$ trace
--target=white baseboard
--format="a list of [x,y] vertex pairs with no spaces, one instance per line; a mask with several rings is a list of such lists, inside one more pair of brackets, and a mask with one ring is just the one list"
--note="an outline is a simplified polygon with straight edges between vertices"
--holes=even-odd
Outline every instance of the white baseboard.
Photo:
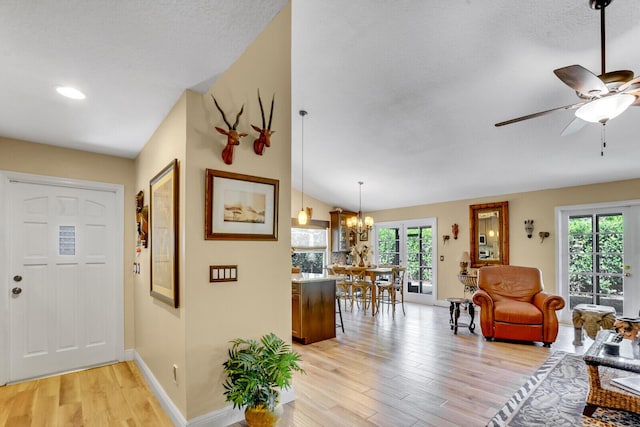
[[134,349],[134,360],[141,371],[147,383],[158,400],[160,404],[176,427],[182,427],[187,425],[186,420],[180,411],[169,397],[140,355]]
[[[244,411],[234,408],[230,405],[226,407],[194,418],[187,421],[183,415],[164,390],[142,358],[135,350],[130,350],[136,363],[152,391],[158,400],[160,404],[176,427],[225,427],[231,424],[244,420]],[[293,388],[281,391],[280,400],[283,405],[294,400],[295,400],[295,392]],[[125,353],[129,352],[128,349]]]
[[131,361],[135,360],[136,353],[135,349],[128,349],[124,350],[123,359],[123,361]]

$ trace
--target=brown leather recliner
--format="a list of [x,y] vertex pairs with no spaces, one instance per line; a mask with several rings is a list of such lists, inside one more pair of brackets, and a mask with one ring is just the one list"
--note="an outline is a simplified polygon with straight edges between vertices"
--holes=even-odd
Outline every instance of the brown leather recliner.
[[481,267],[478,272],[478,289],[473,296],[473,302],[480,307],[480,320],[483,336],[487,339],[497,338],[524,341],[534,341],[543,342],[545,347],[549,347],[556,339],[558,331],[558,320],[555,312],[566,306],[563,297],[549,294],[544,292],[542,274],[538,268],[503,265]]

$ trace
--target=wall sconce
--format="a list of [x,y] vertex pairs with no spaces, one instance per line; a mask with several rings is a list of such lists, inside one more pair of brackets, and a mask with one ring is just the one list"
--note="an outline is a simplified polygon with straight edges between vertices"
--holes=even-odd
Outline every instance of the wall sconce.
[[459,227],[457,223],[454,223],[452,226],[452,232],[454,240],[457,240],[459,231]]
[[443,241],[443,245],[447,243],[450,239],[450,235],[443,235],[442,237]]
[[541,232],[543,231],[539,232],[540,241],[541,245],[546,237],[547,239],[550,235],[550,233],[548,232]]
[[534,229],[533,220],[525,220],[524,223],[524,228],[528,238],[531,238]]

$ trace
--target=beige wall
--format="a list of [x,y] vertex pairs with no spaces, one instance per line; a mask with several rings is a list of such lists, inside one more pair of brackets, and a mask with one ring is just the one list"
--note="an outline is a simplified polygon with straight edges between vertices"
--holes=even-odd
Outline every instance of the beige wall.
[[[369,213],[377,222],[396,221],[432,217],[437,217],[438,235],[438,256],[444,256],[444,261],[438,261],[438,300],[461,295],[462,285],[457,281],[458,259],[462,252],[469,249],[469,205],[473,204],[505,201],[509,202],[510,265],[536,266],[542,270],[546,289],[551,292],[557,292],[555,268],[557,256],[556,251],[555,207],[640,199],[640,179],[631,180],[591,185],[504,195],[487,198],[482,198],[380,211]],[[443,245],[442,235],[451,233],[451,225],[455,223],[459,224],[459,236],[457,240],[451,239]],[[534,237],[528,239],[523,228],[525,219],[534,219]],[[539,231],[550,231],[550,237],[541,244],[537,235]]]
[[312,220],[330,221],[330,216],[329,212],[333,209],[333,206],[305,194],[303,199],[301,200],[301,193],[298,189],[291,188],[291,218],[297,219],[298,213],[302,207],[301,201],[304,200],[304,207],[309,207],[313,209]]
[[[223,393],[222,363],[226,360],[229,341],[239,337],[256,339],[271,331],[287,341],[291,340],[290,225],[291,127],[291,29],[290,4],[282,10],[244,53],[204,96],[190,94],[188,106],[187,163],[186,178],[188,183],[186,236],[188,265],[185,299],[188,329],[186,334],[188,419],[227,406]],[[204,180],[206,168],[232,172],[279,180],[278,241],[234,241],[204,240]],[[212,93],[228,116],[234,116],[244,103],[244,111],[237,128],[250,134],[236,147],[232,166],[224,164],[220,156],[227,138],[214,131],[213,126],[226,127],[211,98]],[[262,157],[253,152],[253,142],[258,134],[250,128],[250,123],[261,127],[261,118],[257,95],[259,89],[268,116],[271,97],[275,92],[275,105],[273,113],[271,147],[266,147]],[[213,284],[208,281],[209,265],[238,265],[238,281]]]
[[[290,5],[283,10],[205,96],[187,90],[136,160],[137,187],[146,190],[150,179],[175,157],[180,160],[180,307],[175,309],[149,296],[149,278],[144,274],[136,278],[136,348],[162,386],[187,420],[228,406],[224,397],[222,363],[226,360],[229,341],[239,337],[253,339],[272,332],[287,340],[291,337],[290,230],[290,150],[291,144]],[[207,168],[275,179],[279,180],[278,241],[224,241],[204,239],[205,172]],[[249,133],[236,148],[232,165],[225,165],[220,157],[227,138],[216,132],[213,126],[226,127],[211,98],[214,94],[231,122],[244,103],[244,112],[237,127],[239,131]],[[276,95],[272,129],[276,130],[270,147],[260,157],[253,152],[253,141],[257,135],[249,124],[262,125],[257,96],[259,88],[268,112],[272,93]],[[209,282],[209,265],[238,265],[238,281],[213,284]],[[144,272],[148,272],[148,249],[141,257]],[[172,364],[179,365],[177,385],[172,377]]]
[[[177,309],[155,298],[150,295],[150,250],[154,237],[150,229],[148,249],[143,249],[138,259],[141,266],[141,274],[135,276],[135,336],[136,350],[180,411],[185,415],[187,406],[185,374],[186,370],[185,337],[186,326],[184,305]],[[187,94],[184,93],[136,158],[136,191],[143,190],[145,197],[145,205],[149,205],[149,181],[173,160],[178,159],[179,167],[179,237],[178,261],[179,277],[179,300],[184,301],[186,269],[184,232],[186,220],[185,207],[186,194],[185,171],[187,167],[185,151],[187,112]],[[173,380],[173,364],[178,366],[177,384]]]
[[125,239],[123,243],[124,264],[125,268],[122,275],[122,282],[124,297],[124,337],[125,349],[135,347],[134,336],[133,274],[130,267],[134,256],[135,240],[135,184],[134,160],[98,154],[35,143],[4,138],[0,137],[0,170],[90,181],[124,185],[124,209],[125,213],[124,228]]

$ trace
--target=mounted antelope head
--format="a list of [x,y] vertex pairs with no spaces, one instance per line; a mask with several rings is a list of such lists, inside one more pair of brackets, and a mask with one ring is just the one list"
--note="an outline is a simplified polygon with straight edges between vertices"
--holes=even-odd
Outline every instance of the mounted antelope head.
[[268,126],[265,125],[265,116],[260,94],[258,89],[258,97],[262,118],[262,129],[254,125],[251,125],[252,128],[259,133],[259,137],[253,141],[254,152],[258,155],[262,155],[265,147],[270,147],[270,136],[276,132],[271,130],[272,117],[273,113],[275,93],[272,98],[271,107]]
[[227,136],[227,142],[225,147],[222,152],[222,158],[225,164],[231,165],[233,160],[234,146],[239,145],[241,137],[247,136],[247,133],[238,133],[236,129],[239,119],[243,112],[244,104],[238,114],[237,114],[235,123],[232,126],[227,120],[224,112],[213,95],[211,95],[217,108],[220,112],[224,121],[229,129],[227,130],[217,127],[214,128],[220,133]]

